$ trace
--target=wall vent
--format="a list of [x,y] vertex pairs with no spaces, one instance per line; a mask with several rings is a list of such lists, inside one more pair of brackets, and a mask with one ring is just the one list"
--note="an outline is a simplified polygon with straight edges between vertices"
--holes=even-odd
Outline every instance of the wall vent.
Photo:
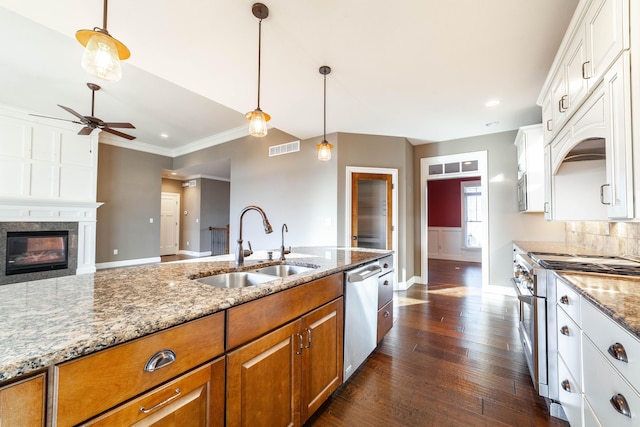
[[287,154],[300,151],[300,140],[278,145],[269,147],[269,157],[277,156],[280,155]]

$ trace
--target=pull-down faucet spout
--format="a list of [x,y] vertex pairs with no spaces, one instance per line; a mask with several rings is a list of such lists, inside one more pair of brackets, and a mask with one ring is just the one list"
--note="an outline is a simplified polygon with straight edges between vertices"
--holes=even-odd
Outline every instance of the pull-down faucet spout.
[[285,222],[282,227],[282,238],[280,251],[281,255],[279,260],[284,261],[286,260],[285,255],[290,253],[290,249],[286,251],[284,244],[284,235],[285,231],[288,232],[288,228]]
[[264,229],[267,235],[273,231],[265,213],[261,208],[257,206],[252,205],[246,207],[241,211],[239,221],[239,237],[237,243],[235,258],[235,262],[237,266],[243,265],[244,259],[245,257],[249,256],[253,253],[252,251],[250,242],[248,241],[249,249],[245,250],[243,247],[242,231],[243,223],[243,217],[246,212],[250,210],[254,210],[260,213],[262,217]]

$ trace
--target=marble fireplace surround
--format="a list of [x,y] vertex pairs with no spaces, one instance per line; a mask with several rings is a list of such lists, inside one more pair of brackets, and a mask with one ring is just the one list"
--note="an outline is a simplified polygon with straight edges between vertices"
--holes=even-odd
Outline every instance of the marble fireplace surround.
[[[103,203],[52,200],[16,199],[0,198],[0,285],[71,275],[95,272],[95,252],[96,218],[97,208]],[[64,269],[6,276],[6,240],[8,231],[43,231],[46,230],[69,230],[68,249],[69,253],[68,268]]]
[[[0,225],[0,285],[21,282],[58,277],[76,274],[78,259],[78,222],[2,222]],[[26,231],[68,231],[68,267],[64,269],[51,270],[12,275],[6,276],[6,268],[7,232],[24,232]]]

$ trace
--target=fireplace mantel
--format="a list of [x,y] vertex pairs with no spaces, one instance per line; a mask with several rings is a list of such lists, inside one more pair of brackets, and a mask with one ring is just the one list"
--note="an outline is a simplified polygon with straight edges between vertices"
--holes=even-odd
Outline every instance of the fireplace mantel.
[[104,203],[99,202],[71,201],[42,199],[24,198],[0,198],[0,221],[4,222],[11,221],[41,221],[39,222],[67,220],[70,221],[91,220],[95,221],[96,215],[96,209]]

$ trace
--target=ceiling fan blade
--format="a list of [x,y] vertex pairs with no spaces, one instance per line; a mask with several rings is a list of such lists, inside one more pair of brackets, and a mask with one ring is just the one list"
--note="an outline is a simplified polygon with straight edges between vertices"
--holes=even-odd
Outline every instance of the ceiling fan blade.
[[90,135],[93,130],[92,128],[88,127],[83,127],[78,133],[78,135]]
[[82,124],[82,123],[77,121],[66,119],[59,118],[55,117],[40,115],[36,114],[32,114],[30,113],[29,115],[37,117],[39,117],[51,119],[64,121],[78,124]]
[[68,107],[63,106],[59,104],[56,104],[60,107],[66,111],[79,118],[80,119],[84,119],[84,116],[81,115],[72,109]]
[[104,131],[121,137],[126,139],[131,140],[135,139],[136,137],[117,131],[106,127],[102,129]]
[[114,128],[126,128],[135,129],[135,126],[130,123],[114,122],[106,122],[104,123],[105,127]]

